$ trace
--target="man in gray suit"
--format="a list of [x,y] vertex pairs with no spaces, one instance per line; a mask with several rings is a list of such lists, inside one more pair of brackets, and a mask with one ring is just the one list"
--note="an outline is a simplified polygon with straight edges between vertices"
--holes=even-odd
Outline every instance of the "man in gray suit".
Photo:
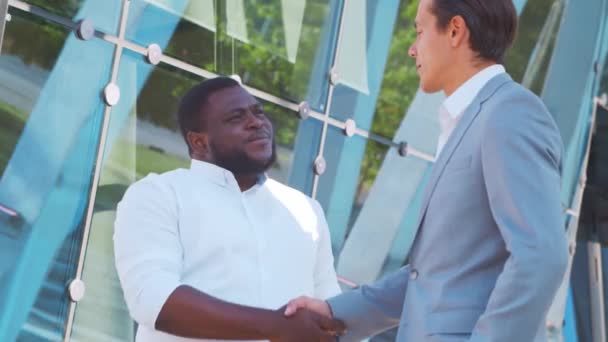
[[436,161],[426,189],[418,224],[418,231],[406,266],[377,282],[337,296],[325,302],[302,297],[291,301],[286,310],[287,316],[304,307],[344,321],[349,331],[340,341],[358,340],[399,325],[397,341],[485,341],[524,342],[545,339],[545,315],[564,276],[567,260],[567,250],[560,196],[560,182],[563,145],[554,120],[541,101],[533,94],[512,80],[501,65],[505,51],[513,41],[517,24],[517,15],[511,0],[421,0],[416,17],[417,39],[408,52],[416,60],[421,89],[426,92],[444,91],[447,97],[439,112],[441,128]]

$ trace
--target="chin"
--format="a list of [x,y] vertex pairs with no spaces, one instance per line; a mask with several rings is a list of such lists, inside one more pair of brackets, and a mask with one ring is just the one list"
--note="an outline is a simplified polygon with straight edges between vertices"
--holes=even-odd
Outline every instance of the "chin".
[[420,84],[420,89],[424,92],[428,94],[439,92],[441,90],[440,88],[433,85],[428,85],[430,84],[421,81]]

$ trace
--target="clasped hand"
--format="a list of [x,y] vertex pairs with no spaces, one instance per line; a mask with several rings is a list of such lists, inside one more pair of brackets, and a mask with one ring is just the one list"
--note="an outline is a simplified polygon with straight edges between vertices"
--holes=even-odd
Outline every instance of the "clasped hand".
[[343,322],[333,319],[330,308],[326,302],[306,297],[300,297],[291,301],[285,306],[278,310],[285,318],[281,323],[277,330],[277,334],[270,342],[290,342],[335,341],[336,337],[343,334],[345,330],[345,326]]

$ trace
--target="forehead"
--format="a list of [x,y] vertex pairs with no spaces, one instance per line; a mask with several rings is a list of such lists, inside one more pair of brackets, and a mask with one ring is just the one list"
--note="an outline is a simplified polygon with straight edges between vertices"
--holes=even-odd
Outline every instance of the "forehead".
[[213,111],[218,110],[222,112],[228,111],[232,109],[250,106],[251,105],[257,103],[254,97],[250,94],[241,86],[235,86],[233,87],[225,88],[217,91],[210,95],[208,99],[208,105]]
[[432,17],[431,8],[432,8],[433,0],[420,0],[418,7],[415,22],[416,26],[426,23],[430,21],[430,17]]

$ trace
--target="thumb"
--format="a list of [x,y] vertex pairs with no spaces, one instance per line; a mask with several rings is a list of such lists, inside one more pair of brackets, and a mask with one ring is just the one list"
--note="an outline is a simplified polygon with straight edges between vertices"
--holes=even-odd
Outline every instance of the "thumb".
[[300,297],[290,301],[286,306],[285,310],[284,315],[288,317],[294,315],[297,311],[298,309],[305,308],[306,306],[306,300],[304,297]]

